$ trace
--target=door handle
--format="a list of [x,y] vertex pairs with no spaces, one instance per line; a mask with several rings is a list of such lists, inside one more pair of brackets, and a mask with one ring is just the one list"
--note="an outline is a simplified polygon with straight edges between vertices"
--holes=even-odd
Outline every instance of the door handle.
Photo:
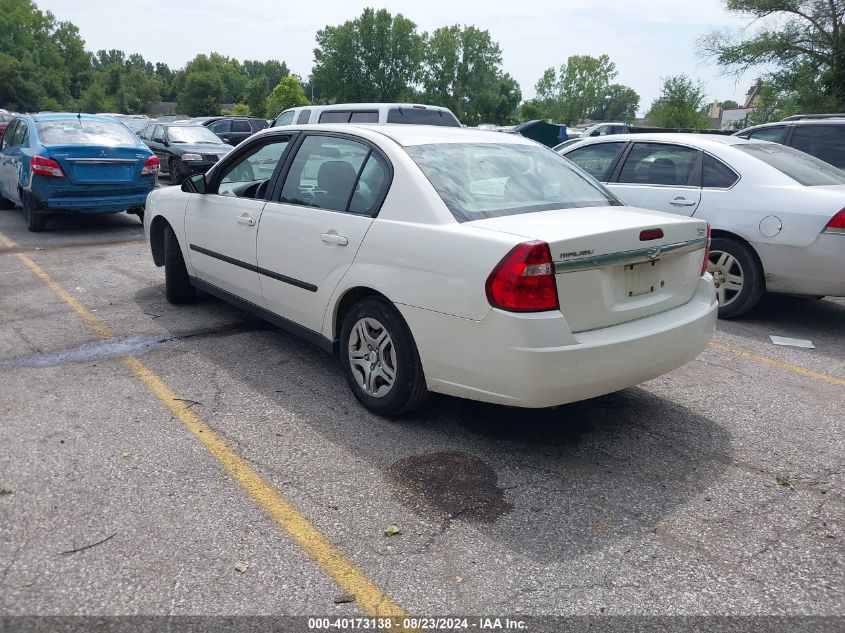
[[691,200],[687,200],[682,197],[678,197],[673,200],[669,203],[673,206],[682,207],[688,207],[695,206],[696,202]]
[[325,233],[321,235],[321,241],[331,244],[335,244],[340,246],[344,246],[348,245],[348,238],[344,236],[339,235],[335,233]]
[[256,224],[256,220],[252,217],[245,214],[237,217],[237,221],[242,224],[246,224],[248,226],[253,226]]

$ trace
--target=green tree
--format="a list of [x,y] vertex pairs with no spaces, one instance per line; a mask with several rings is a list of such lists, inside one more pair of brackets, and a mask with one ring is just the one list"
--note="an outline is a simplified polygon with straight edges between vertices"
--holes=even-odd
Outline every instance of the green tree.
[[707,116],[700,111],[705,101],[705,88],[701,82],[693,82],[686,74],[672,77],[665,78],[660,96],[653,103],[646,117],[649,122],[660,127],[690,129],[705,129],[709,123]]
[[264,111],[270,117],[275,117],[282,111],[288,108],[308,105],[309,103],[298,78],[292,75],[289,75],[281,80],[275,87],[269,97]]
[[606,97],[602,105],[595,110],[589,115],[591,119],[606,121],[622,121],[629,123],[636,118],[636,114],[640,101],[640,95],[632,88],[619,84],[611,84],[608,88]]
[[422,78],[422,99],[429,103],[450,108],[460,120],[469,125],[476,125],[483,122],[503,124],[511,121],[521,97],[519,86],[513,78],[503,73],[501,68],[502,56],[500,46],[492,40],[489,32],[472,26],[467,27],[455,26],[437,28],[425,42]]
[[724,110],[725,109],[735,109],[740,107],[737,101],[731,100],[718,101],[720,107]]
[[610,81],[617,76],[616,66],[605,54],[597,58],[587,55],[577,55],[569,57],[566,63],[561,66],[558,73],[554,68],[548,68],[536,85],[537,99],[548,117],[570,125],[578,123],[590,113],[602,106],[609,96]]
[[407,100],[412,94],[412,89],[419,77],[424,47],[423,37],[417,33],[415,23],[400,14],[394,16],[385,9],[375,11],[367,7],[360,16],[339,26],[327,26],[316,33],[317,46],[314,50],[315,62],[312,71],[312,79],[325,99],[341,102],[390,102]]
[[221,104],[226,96],[226,88],[222,79],[219,75],[210,70],[196,70],[185,73],[183,85],[177,96],[177,107],[180,112],[192,116],[213,115],[219,113]]
[[722,66],[740,73],[759,65],[776,66],[776,70],[764,78],[778,95],[777,99],[790,103],[801,111],[842,111],[845,107],[845,0],[725,0],[728,11],[748,20],[750,26],[738,34],[730,32],[711,32],[698,43],[704,54],[713,58]]

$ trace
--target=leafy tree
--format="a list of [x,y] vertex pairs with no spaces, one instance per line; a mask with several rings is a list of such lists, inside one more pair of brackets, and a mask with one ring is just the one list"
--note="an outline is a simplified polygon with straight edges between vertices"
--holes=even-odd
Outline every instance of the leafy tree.
[[728,32],[712,32],[700,41],[700,49],[724,67],[740,72],[759,65],[774,65],[778,69],[766,77],[766,81],[778,94],[778,99],[788,101],[798,109],[808,111],[845,110],[845,0],[725,0],[728,11],[749,20],[749,27],[739,34]]
[[587,55],[576,55],[569,57],[566,63],[561,66],[559,72],[552,68],[548,68],[536,85],[537,99],[544,109],[548,117],[570,125],[577,123],[584,119],[587,115],[603,105],[609,94],[610,82],[617,74],[616,67],[606,54],[597,58]]
[[541,120],[547,118],[546,111],[542,103],[535,99],[524,101],[519,107],[518,112],[518,119],[522,121]]
[[238,116],[252,116],[253,114],[248,104],[242,103],[235,103],[231,109],[225,110],[224,109],[223,114]]
[[[213,77],[222,84],[223,90],[218,103],[234,103],[242,101],[247,82],[247,78],[243,72],[238,60],[213,52],[209,54],[199,54],[186,64],[184,71],[184,82],[180,90],[186,89],[190,75],[196,73],[202,73]],[[180,97],[177,93],[177,101],[180,101]]]
[[636,118],[636,114],[640,101],[640,97],[638,93],[630,87],[619,84],[612,84],[608,87],[606,99],[600,106],[589,115],[591,119],[607,121],[622,121],[629,123]]
[[424,47],[423,37],[417,33],[415,23],[400,14],[394,16],[385,9],[375,10],[367,7],[360,16],[339,26],[327,26],[316,33],[317,46],[314,50],[315,62],[312,72],[312,79],[326,99],[342,102],[390,102],[407,100],[412,94],[412,89],[419,77]]
[[179,111],[190,116],[216,115],[220,110],[220,106],[226,95],[226,87],[220,75],[210,70],[195,70],[185,73],[183,85],[177,97],[177,106]]
[[469,125],[476,125],[483,122],[509,123],[522,96],[519,86],[513,78],[503,73],[501,68],[502,56],[500,46],[492,40],[489,32],[472,26],[467,27],[455,26],[437,28],[425,42],[422,78],[422,99],[430,103],[450,108],[460,120]]
[[690,129],[702,129],[707,127],[709,122],[705,114],[700,111],[705,100],[705,88],[701,82],[694,82],[684,74],[664,79],[661,95],[654,101],[646,117],[649,122],[660,127]]
[[290,75],[283,79],[276,85],[267,101],[264,113],[270,117],[275,117],[282,111],[288,108],[308,105],[309,102],[297,77]]
[[740,107],[736,101],[732,100],[725,100],[719,102],[719,106],[723,109],[735,109]]

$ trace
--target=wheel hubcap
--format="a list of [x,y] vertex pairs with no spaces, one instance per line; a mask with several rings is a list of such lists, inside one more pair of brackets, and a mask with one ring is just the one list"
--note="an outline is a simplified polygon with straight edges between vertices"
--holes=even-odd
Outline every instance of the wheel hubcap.
[[367,317],[357,321],[349,337],[348,356],[353,375],[358,385],[370,396],[380,398],[386,396],[391,390],[396,378],[396,358],[394,345],[386,328],[378,320]]
[[712,250],[710,253],[707,271],[712,275],[719,305],[726,306],[730,304],[738,297],[742,290],[744,281],[744,271],[736,258],[725,251]]

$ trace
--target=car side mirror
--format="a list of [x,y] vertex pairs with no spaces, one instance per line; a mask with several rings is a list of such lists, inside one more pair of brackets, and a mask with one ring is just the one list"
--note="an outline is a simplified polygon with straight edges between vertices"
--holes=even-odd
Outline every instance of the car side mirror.
[[181,188],[183,192],[204,194],[206,191],[206,180],[204,174],[197,174],[185,180],[182,184]]

